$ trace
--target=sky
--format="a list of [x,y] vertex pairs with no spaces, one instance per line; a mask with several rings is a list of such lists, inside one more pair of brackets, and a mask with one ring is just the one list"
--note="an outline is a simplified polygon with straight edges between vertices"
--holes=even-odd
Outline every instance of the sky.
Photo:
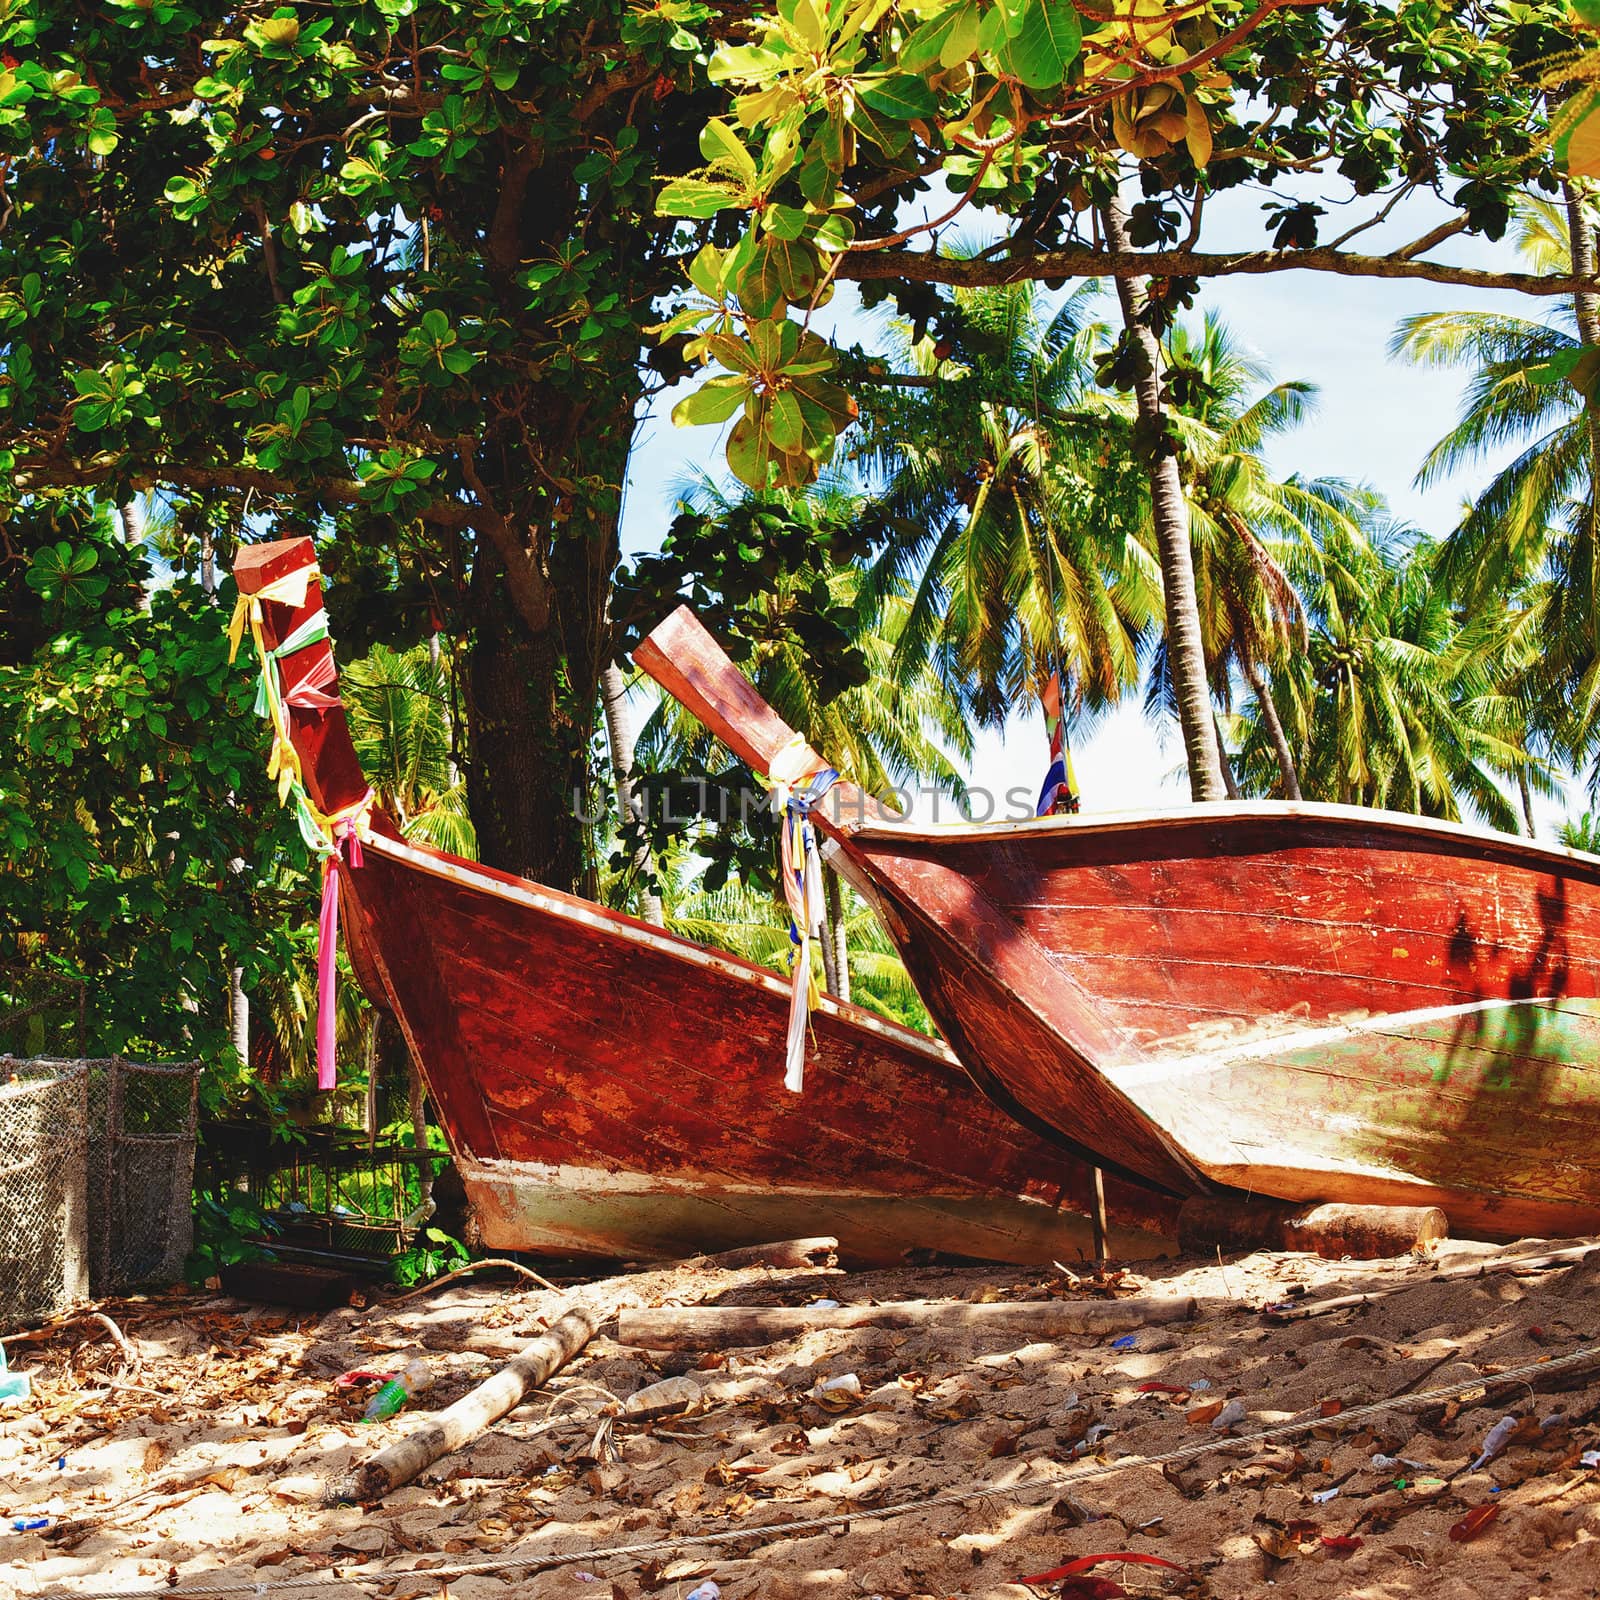
[[[1542,320],[1552,307],[1532,297],[1406,281],[1366,280],[1299,271],[1207,281],[1195,312],[1216,311],[1245,349],[1264,361],[1274,379],[1298,378],[1318,385],[1320,399],[1312,420],[1274,445],[1268,461],[1275,472],[1341,477],[1379,489],[1399,517],[1427,533],[1441,536],[1456,522],[1461,504],[1490,478],[1506,455],[1423,491],[1413,483],[1419,463],[1455,418],[1463,384],[1459,372],[1411,367],[1388,359],[1386,346],[1399,319],[1428,310],[1493,310]],[[1086,811],[1129,810],[1173,804],[1187,798],[1177,724],[1155,726],[1131,703],[1073,742],[1074,763]],[[721,429],[676,429],[668,416],[680,390],[659,396],[640,425],[624,507],[623,542],[629,553],[655,548],[672,514],[672,486],[697,469],[721,478]],[[1002,796],[1016,786],[1037,789],[1046,765],[1046,738],[1037,709],[1022,706],[1003,733],[981,732],[971,767],[972,782]],[[1256,195],[1219,196],[1208,209],[1205,247],[1211,249],[1245,248],[1258,239]],[[1448,214],[1430,198],[1399,207],[1387,224],[1362,238],[1360,248],[1376,250],[1417,238]],[[1520,266],[1509,243],[1456,239],[1430,257],[1466,266]],[[835,302],[840,326],[865,342],[872,324],[851,311],[851,288],[845,284]],[[1541,835],[1583,806],[1574,800],[1535,803]],[[1106,316],[1116,308],[1108,292]]]

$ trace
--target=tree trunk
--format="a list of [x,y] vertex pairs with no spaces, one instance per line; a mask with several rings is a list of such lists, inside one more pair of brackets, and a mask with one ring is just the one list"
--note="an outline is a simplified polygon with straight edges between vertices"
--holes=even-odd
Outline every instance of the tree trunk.
[[851,1000],[851,986],[848,962],[848,935],[846,930],[842,887],[838,873],[824,862],[822,874],[827,915],[827,938],[833,952],[834,987],[830,990],[839,1000],[847,1002]]
[[[409,1115],[413,1131],[414,1149],[422,1156],[429,1150],[426,1114],[426,1086],[416,1061],[413,1057],[408,1063],[409,1079]],[[433,1176],[431,1162],[425,1159],[418,1162],[418,1179],[422,1205],[425,1209],[432,1196]]]
[[[600,689],[620,818],[624,822],[642,817],[642,807],[635,792],[632,780],[635,748],[624,675],[613,660],[601,668]],[[652,869],[651,852],[642,842],[633,857],[632,868],[639,882],[644,919],[655,927],[666,927],[661,895],[648,887]]]
[[[1572,276],[1592,280],[1596,269],[1596,249],[1594,224],[1586,206],[1586,196],[1581,187],[1568,178],[1562,184],[1568,222]],[[1581,341],[1588,346],[1600,345],[1600,295],[1581,291],[1572,296]]]
[[373,1008],[371,1012],[366,1045],[366,1088],[364,1110],[364,1122],[370,1148],[375,1145],[378,1128],[378,1083],[380,1055],[379,1042],[383,1013]]
[[244,970],[242,966],[232,966],[230,970],[229,984],[230,1004],[230,1028],[231,1042],[241,1064],[248,1068],[250,1061],[250,1010],[248,997],[244,988]]
[[142,543],[145,537],[146,527],[146,520],[142,503],[136,497],[120,507],[120,517],[125,545],[134,546]]
[[[468,640],[466,731],[469,739],[468,798],[483,863],[568,891],[581,890],[587,879],[586,826],[591,820],[589,755],[601,667],[610,652],[606,602],[618,554],[616,526],[631,434],[631,393],[607,409],[603,395],[588,407],[576,408],[571,397],[552,395],[540,423],[540,437],[573,480],[600,484],[552,510],[542,488],[524,492],[526,442],[520,431],[514,439],[480,441],[467,480],[483,511],[467,598]],[[525,492],[522,504],[504,503]]]
[[[1118,276],[1115,286],[1136,361],[1134,391],[1138,416],[1135,446],[1145,463],[1150,486],[1152,519],[1162,570],[1169,665],[1186,752],[1192,797],[1197,801],[1221,800],[1226,793],[1212,716],[1196,594],[1188,514],[1175,446],[1168,435],[1161,391],[1160,346],[1150,322],[1150,306],[1144,282]],[[1108,244],[1118,253],[1130,250],[1120,197],[1114,195],[1101,212]]]
[[1537,829],[1534,817],[1530,784],[1525,767],[1519,766],[1517,774],[1519,793],[1525,827],[1528,837],[1537,839]]
[[1236,801],[1242,797],[1227,749],[1219,719],[1213,707],[1212,717],[1217,746],[1219,763],[1228,799]]
[[200,532],[200,554],[199,573],[202,589],[208,598],[214,597],[216,588],[215,553],[209,524],[203,523]]
[[[1594,223],[1587,206],[1587,188],[1569,178],[1563,181],[1563,193],[1569,229],[1570,264],[1573,276],[1593,279],[1596,269],[1596,247]],[[1580,342],[1587,347],[1600,346],[1600,295],[1581,291],[1574,294],[1573,301]],[[1592,405],[1586,411],[1590,451],[1589,516],[1600,524],[1600,418]]]
[[1240,643],[1239,656],[1244,674],[1255,697],[1276,756],[1287,800],[1298,801],[1303,799],[1291,746],[1277,712],[1269,686],[1249,650]]

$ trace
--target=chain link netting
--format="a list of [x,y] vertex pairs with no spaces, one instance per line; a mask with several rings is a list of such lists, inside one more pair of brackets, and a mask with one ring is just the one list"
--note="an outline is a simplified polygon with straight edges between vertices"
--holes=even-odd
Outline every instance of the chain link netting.
[[194,1166],[199,1062],[150,1066],[117,1058],[89,1064],[88,1111],[88,1162],[91,1288],[96,1295],[116,1294],[147,1284],[168,1284],[180,1279],[193,1241],[192,1187]]
[[89,1291],[88,1213],[87,1198],[88,1065],[82,1062],[0,1059],[0,1332],[45,1318],[86,1297]]
[[0,1058],[0,1329],[37,1321],[92,1293],[101,1296],[178,1280],[192,1245],[192,1202],[199,1063],[153,1066],[113,1057],[86,1061]]

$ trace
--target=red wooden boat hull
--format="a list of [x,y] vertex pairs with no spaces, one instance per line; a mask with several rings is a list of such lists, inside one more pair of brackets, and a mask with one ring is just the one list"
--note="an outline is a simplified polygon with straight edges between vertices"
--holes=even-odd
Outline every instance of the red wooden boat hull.
[[[773,972],[701,947],[601,907],[402,840],[380,814],[360,869],[340,872],[342,921],[354,968],[369,996],[397,1017],[448,1135],[486,1245],[570,1256],[663,1257],[826,1232],[856,1261],[895,1261],[914,1248],[1029,1263],[1091,1255],[1090,1170],[1071,1153],[1015,1124],[982,1097],[944,1046],[857,1009],[825,1002],[817,1013],[803,1096],[781,1088],[789,984]],[[338,708],[290,713],[309,793],[325,813],[355,801],[367,789]],[[1166,1197],[1112,1182],[1112,1252],[1125,1258],[1158,1253],[1170,1238],[1176,1205]],[[311,559],[309,540],[246,547],[235,570],[247,594]],[[321,604],[314,581],[301,608],[264,603],[264,634],[270,648]],[[317,668],[330,647],[318,643],[281,663],[286,690]]]
[[[1228,804],[1157,814],[921,829],[891,822],[845,785],[822,808],[835,860],[876,903],[937,1023],[975,1079],[998,1097],[1093,1148],[1115,1170],[1192,1193],[1214,1183],[1287,1199],[1440,1205],[1456,1231],[1496,1238],[1600,1231],[1600,1160],[1591,1138],[1600,1121],[1600,860],[1505,835],[1388,813],[1318,805]],[[638,652],[638,659],[747,761],[763,766],[788,733],[727,679],[734,670],[693,620],[680,612]]]

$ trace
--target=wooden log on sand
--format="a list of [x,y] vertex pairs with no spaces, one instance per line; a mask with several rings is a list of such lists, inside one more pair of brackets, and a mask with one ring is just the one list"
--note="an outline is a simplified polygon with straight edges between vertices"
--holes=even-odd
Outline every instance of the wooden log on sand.
[[977,1304],[962,1302],[909,1302],[831,1307],[668,1307],[622,1311],[619,1316],[618,1343],[636,1348],[699,1351],[776,1343],[814,1331],[859,1328],[950,1330],[1021,1334],[1042,1340],[1071,1335],[1119,1334],[1150,1324],[1183,1321],[1194,1316],[1195,1301],[1186,1298],[1109,1301],[1036,1301]]
[[604,1313],[580,1307],[567,1311],[496,1374],[361,1465],[348,1483],[330,1491],[330,1500],[376,1501],[412,1480],[433,1463],[475,1439],[569,1362],[593,1338]]
[[1314,1252],[1327,1259],[1373,1259],[1398,1257],[1421,1249],[1448,1236],[1448,1219],[1440,1208],[1338,1204],[1312,1205],[1218,1197],[1195,1197],[1184,1202],[1178,1214],[1179,1247],[1187,1253],[1205,1253],[1219,1248],[1230,1251],[1264,1248]]
[[732,1249],[714,1254],[692,1257],[682,1261],[659,1264],[664,1265],[733,1270],[754,1267],[795,1270],[837,1267],[838,1238],[828,1236],[819,1236]]

